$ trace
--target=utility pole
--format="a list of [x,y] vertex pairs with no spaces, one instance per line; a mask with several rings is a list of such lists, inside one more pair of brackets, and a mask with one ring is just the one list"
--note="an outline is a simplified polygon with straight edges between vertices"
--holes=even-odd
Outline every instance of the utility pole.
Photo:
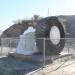
[[48,9],[48,18],[49,16],[49,7]]

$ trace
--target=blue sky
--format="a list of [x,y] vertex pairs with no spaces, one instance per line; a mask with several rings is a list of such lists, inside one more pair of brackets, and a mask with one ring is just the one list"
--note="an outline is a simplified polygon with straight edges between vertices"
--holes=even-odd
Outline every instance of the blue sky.
[[28,17],[28,19],[32,17],[33,15],[37,14],[43,17],[47,17],[48,15],[48,7],[49,9],[49,16],[56,15],[75,15],[75,0],[0,0],[0,30],[4,30],[13,24],[15,20],[22,19],[27,19]]

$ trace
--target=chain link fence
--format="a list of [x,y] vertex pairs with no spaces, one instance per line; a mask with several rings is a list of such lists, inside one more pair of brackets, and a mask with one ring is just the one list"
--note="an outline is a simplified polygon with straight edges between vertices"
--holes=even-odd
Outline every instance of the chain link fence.
[[[40,71],[40,68],[39,71],[34,73],[33,75],[39,75],[37,74],[42,75],[75,75],[75,66],[74,68],[75,64],[75,38],[65,38],[65,45],[64,45],[63,49],[60,53],[59,55],[52,55],[46,54],[46,49],[47,51],[46,46],[46,41],[51,39],[49,38],[42,38],[43,40],[43,47],[42,45],[43,49],[43,64],[42,62],[43,65]],[[52,40],[56,41],[59,39],[53,39]],[[60,38],[63,39],[64,39],[64,38]]]
[[[57,74],[56,75],[58,74],[58,68],[59,69],[60,69],[69,65],[73,64],[75,61],[75,38],[65,38],[65,45],[62,51],[59,55],[52,55],[46,54],[46,49],[45,48],[46,42],[45,44],[46,40],[49,40],[49,37],[48,39],[44,38],[42,38],[43,42],[43,47],[42,45],[43,49],[42,47],[43,51],[42,49],[43,53],[42,54],[38,53],[40,54],[36,54],[28,56],[30,59],[30,64],[32,64],[33,69],[29,71],[32,71],[26,74],[29,75],[33,75],[31,74],[35,75],[39,75],[37,74],[41,75],[46,74],[44,75],[52,73],[54,73],[52,72],[57,71]],[[5,56],[9,54],[7,53],[14,52],[15,54],[19,41],[21,40],[17,38],[1,38],[0,53],[1,56]],[[61,75],[67,75],[63,73],[65,71],[63,69],[59,71],[60,74],[61,71]],[[30,42],[29,40],[29,44],[33,44]],[[55,40],[57,39],[52,39]],[[24,40],[23,41],[24,43]]]
[[0,45],[0,55],[8,55],[8,53],[13,52],[15,52],[18,44],[19,40],[18,38],[1,38]]

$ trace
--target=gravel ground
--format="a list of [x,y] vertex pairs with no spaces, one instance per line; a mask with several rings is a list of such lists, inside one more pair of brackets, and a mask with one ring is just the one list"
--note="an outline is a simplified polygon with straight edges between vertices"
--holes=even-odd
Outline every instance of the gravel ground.
[[[58,63],[54,63],[50,65],[49,65],[46,67],[37,71],[38,72],[36,72],[31,75],[75,75],[75,60],[73,59],[74,60],[69,60],[65,62]],[[29,75],[28,73],[27,75]]]
[[[71,59],[65,62],[65,61],[59,62],[59,60],[56,61],[55,60],[53,64],[48,65],[48,66],[42,69],[38,69],[37,72],[35,71],[33,72],[33,74],[30,74],[30,73],[32,73],[31,71],[29,74],[27,74],[27,75],[75,75],[75,59],[72,59],[70,58]],[[11,51],[16,51],[16,49],[15,48],[8,48],[8,47],[4,47],[2,48],[0,47],[0,53],[1,55],[7,55],[8,54],[8,52],[11,52]],[[75,52],[73,48],[64,48],[64,51],[61,53],[62,55],[67,53],[72,53],[75,58]],[[25,75],[26,75],[26,74]]]

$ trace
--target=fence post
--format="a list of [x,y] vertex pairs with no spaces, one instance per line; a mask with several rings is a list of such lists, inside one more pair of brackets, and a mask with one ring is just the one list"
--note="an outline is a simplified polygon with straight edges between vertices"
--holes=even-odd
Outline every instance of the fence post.
[[2,55],[3,46],[2,41],[2,37],[1,40],[1,50],[0,55]]
[[43,43],[44,41],[43,45],[44,43],[43,47],[44,46],[43,50],[44,48],[43,53],[43,68],[45,68],[45,55],[46,57],[45,52],[45,40],[47,39],[43,38]]
[[8,39],[9,43],[9,49],[8,53],[10,53],[12,49],[11,46],[11,38]]
[[[71,39],[68,39],[66,38],[67,41],[68,54],[69,54],[69,46],[71,45],[69,44],[69,40],[71,40]],[[69,45],[68,45],[69,44]]]

